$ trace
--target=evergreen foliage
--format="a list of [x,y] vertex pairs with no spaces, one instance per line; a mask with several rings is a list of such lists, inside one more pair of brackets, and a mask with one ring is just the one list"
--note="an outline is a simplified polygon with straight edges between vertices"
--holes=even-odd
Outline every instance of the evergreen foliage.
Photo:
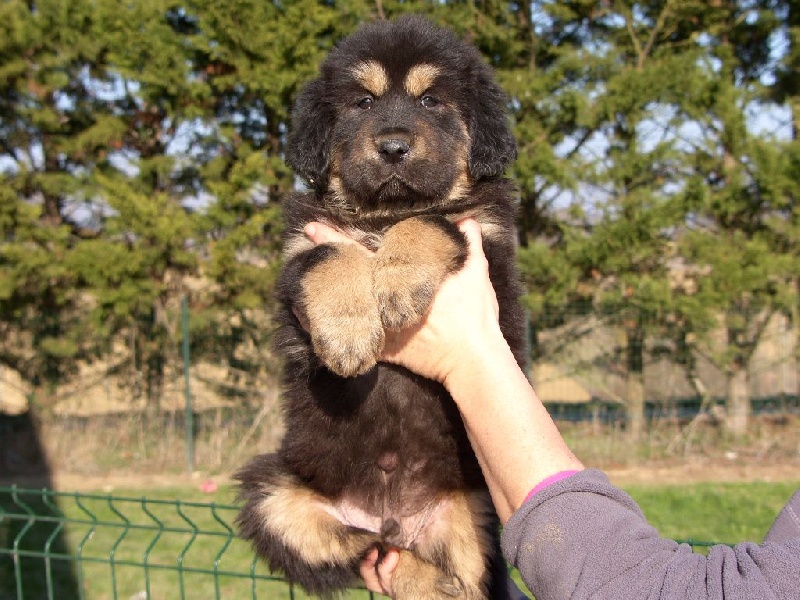
[[[626,397],[634,437],[643,430],[643,376],[655,344],[672,344],[671,360],[693,375],[695,352],[707,354],[729,375],[731,429],[741,434],[747,423],[746,377],[748,365],[768,317],[777,312],[789,315],[800,340],[800,210],[797,203],[800,174],[800,3],[794,0],[539,1],[528,4],[406,1],[298,0],[276,3],[144,0],[126,4],[108,1],[44,0],[34,3],[10,0],[0,4],[0,361],[42,392],[67,380],[84,363],[107,358],[124,347],[127,367],[140,373],[138,393],[156,407],[179,346],[179,299],[189,297],[198,356],[254,371],[264,367],[242,359],[242,347],[268,348],[271,291],[279,264],[282,197],[297,184],[282,160],[292,98],[334,44],[366,20],[420,12],[472,39],[495,68],[507,93],[520,152],[512,173],[520,193],[520,264],[526,284],[526,301],[537,336],[568,322],[577,311],[589,311],[616,332],[617,346],[606,349],[628,381]],[[692,285],[676,284],[675,269],[686,271]],[[715,336],[721,320],[727,335],[721,346]],[[538,357],[553,350],[533,344]]]

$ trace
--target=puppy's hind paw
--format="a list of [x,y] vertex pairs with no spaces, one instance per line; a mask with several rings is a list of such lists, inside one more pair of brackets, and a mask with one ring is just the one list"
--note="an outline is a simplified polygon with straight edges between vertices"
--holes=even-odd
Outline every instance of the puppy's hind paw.
[[435,584],[435,589],[443,595],[442,597],[453,598],[458,598],[464,596],[464,588],[461,582],[458,578],[444,575],[438,579]]
[[439,569],[432,564],[422,560],[408,551],[401,551],[399,563],[394,572],[393,579],[393,586],[397,600],[450,600],[459,599],[468,600],[468,595],[461,581],[456,577],[448,574]]

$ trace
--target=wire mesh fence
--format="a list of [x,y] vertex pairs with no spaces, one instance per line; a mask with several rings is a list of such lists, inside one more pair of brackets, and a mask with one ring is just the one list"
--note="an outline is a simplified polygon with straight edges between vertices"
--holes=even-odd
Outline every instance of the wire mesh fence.
[[[129,600],[253,598],[275,600],[308,598],[304,592],[268,570],[253,555],[248,546],[236,536],[232,523],[238,509],[235,505],[95,494],[26,489],[14,487],[0,487],[0,600],[98,600],[112,599]],[[365,589],[352,589],[345,597],[355,599],[372,599],[373,595]],[[701,552],[714,543],[689,539],[680,541]]]
[[[232,524],[238,507],[232,505],[25,489],[0,486],[0,600],[75,600],[118,599],[122,600],[256,598],[274,600],[307,598],[304,593],[267,569],[237,537]],[[353,589],[346,598],[371,598],[372,594],[365,590]]]

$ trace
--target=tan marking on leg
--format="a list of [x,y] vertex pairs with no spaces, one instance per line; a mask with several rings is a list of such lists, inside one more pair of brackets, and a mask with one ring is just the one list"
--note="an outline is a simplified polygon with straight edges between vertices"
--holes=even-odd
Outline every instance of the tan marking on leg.
[[407,92],[412,96],[419,97],[431,87],[441,72],[440,68],[430,64],[423,63],[411,67],[406,75],[404,82],[404,86]]
[[399,561],[393,573],[392,580],[393,591],[396,600],[452,600],[458,598],[464,598],[462,585],[457,577],[445,573],[429,562],[422,560],[407,550],[401,550]]
[[328,563],[348,565],[360,556],[373,544],[377,541],[377,536],[350,528],[342,524],[325,511],[326,501],[320,496],[289,478],[285,478],[266,490],[267,494],[257,507],[263,527],[280,538],[284,544],[295,552],[306,562],[312,565],[322,565]]
[[493,542],[491,532],[495,521],[491,501],[487,493],[479,492],[471,493],[454,495],[451,507],[451,515],[447,521],[450,530],[442,533],[454,564],[459,566],[459,574],[466,589],[476,597],[484,597],[488,583],[487,558],[492,551]]
[[489,577],[488,560],[493,547],[492,533],[496,522],[489,497],[487,492],[458,492],[442,499],[443,512],[424,531],[415,542],[413,553],[401,551],[399,564],[393,575],[393,587],[399,599],[421,598],[435,600],[454,598],[465,600],[487,600]]
[[306,273],[302,283],[302,296],[300,308],[305,314],[315,353],[332,372],[346,377],[363,374],[375,365],[384,343],[384,334],[377,303],[372,291],[372,259],[360,248],[351,244],[335,244],[337,254],[325,260]]
[[385,70],[381,64],[374,60],[370,60],[355,65],[350,71],[354,78],[368,91],[376,97],[383,95],[388,90],[389,84],[389,79]]
[[410,218],[395,225],[385,233],[382,245],[376,254],[373,278],[373,288],[384,327],[391,329],[398,329],[417,322],[425,312],[444,277],[454,270],[458,258],[462,251],[455,241],[438,227],[421,218]]

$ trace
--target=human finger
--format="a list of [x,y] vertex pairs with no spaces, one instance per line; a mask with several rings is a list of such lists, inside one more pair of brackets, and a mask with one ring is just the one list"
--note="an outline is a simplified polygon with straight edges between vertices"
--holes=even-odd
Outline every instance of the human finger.
[[356,243],[354,240],[335,228],[320,222],[310,222],[304,226],[304,232],[307,237],[317,245],[325,243]]
[[477,240],[479,246],[480,244],[482,236],[481,226],[475,219],[467,218],[457,222],[456,224],[459,229],[465,236],[472,247]]
[[483,250],[481,225],[475,219],[465,219],[460,221],[456,224],[459,229],[464,235],[467,241],[468,247],[468,253],[467,262],[479,262],[484,264],[488,267],[486,263],[486,257]]
[[356,246],[370,257],[375,253],[363,245],[343,232],[329,225],[318,222],[311,222],[305,225],[304,230],[305,235],[316,245],[328,243],[339,244],[352,244]]
[[389,549],[381,560],[377,565],[377,574],[380,585],[386,595],[393,597],[392,579],[393,573],[399,562],[400,558],[399,552],[395,549]]
[[[483,250],[481,225],[473,219],[465,219],[457,223],[458,227],[466,237],[468,245],[468,255],[464,270],[472,273],[474,278],[478,278],[479,281],[485,281],[489,283],[489,287],[491,288],[491,284],[489,280],[489,265],[488,260]],[[489,289],[495,316],[499,318],[499,305],[493,288]]]
[[373,548],[362,560],[359,567],[360,574],[368,590],[377,593],[392,596],[392,574],[399,561],[399,552],[394,549],[389,549],[380,561],[378,548]]
[[359,571],[360,575],[363,580],[366,587],[369,591],[382,594],[385,593],[381,585],[377,570],[377,566],[379,553],[377,548],[372,548],[362,560],[359,566]]

